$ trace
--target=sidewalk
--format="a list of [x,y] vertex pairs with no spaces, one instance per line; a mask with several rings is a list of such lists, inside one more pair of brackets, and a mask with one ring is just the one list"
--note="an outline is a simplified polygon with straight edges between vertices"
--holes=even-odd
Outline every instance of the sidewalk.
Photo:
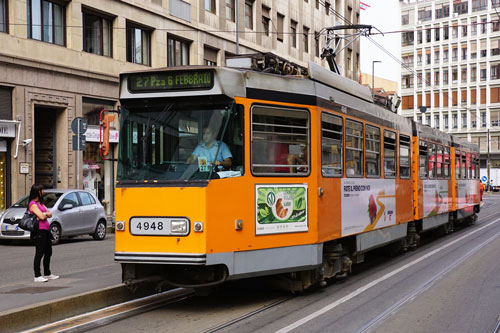
[[[90,261],[83,255],[76,253],[78,263],[72,268],[70,273],[63,273],[58,280],[51,280],[45,283],[35,283],[32,277],[31,266],[33,249],[31,245],[20,243],[14,246],[4,247],[0,246],[4,259],[20,265],[10,266],[10,271],[5,271],[1,274],[3,283],[0,287],[0,332],[15,332],[35,327],[87,312],[96,310],[135,298],[154,293],[153,286],[140,286],[134,294],[121,283],[121,266],[109,258],[110,254],[102,255],[99,260]],[[79,243],[87,247],[96,247],[95,253],[110,250],[101,247],[105,244],[84,240]],[[59,251],[71,243],[55,246],[54,251]],[[16,266],[23,267],[19,271],[11,269]],[[59,252],[59,260],[62,256]],[[57,260],[54,264],[57,268]],[[60,268],[57,272],[63,272]],[[30,279],[25,278],[29,274]]]

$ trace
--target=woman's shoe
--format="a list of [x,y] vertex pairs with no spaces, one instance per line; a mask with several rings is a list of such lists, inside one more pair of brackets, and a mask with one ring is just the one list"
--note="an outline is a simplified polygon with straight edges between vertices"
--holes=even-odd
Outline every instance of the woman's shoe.
[[42,276],[38,276],[40,277],[35,277],[34,280],[34,282],[47,282],[48,280],[48,279]]
[[46,276],[44,276],[45,279],[50,280],[54,280],[59,278],[59,276],[51,274],[52,275]]

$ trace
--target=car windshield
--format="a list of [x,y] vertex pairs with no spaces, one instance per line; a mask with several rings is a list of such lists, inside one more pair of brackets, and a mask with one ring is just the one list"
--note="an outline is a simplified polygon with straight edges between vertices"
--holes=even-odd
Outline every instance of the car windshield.
[[[62,194],[62,193],[51,192],[49,193],[45,193],[44,196],[44,203],[47,208],[52,208]],[[28,202],[29,196],[25,196],[17,202],[11,207],[16,208],[27,208],[28,206]]]
[[120,115],[120,144],[117,176],[119,181],[174,181],[205,180],[241,176],[243,172],[243,113],[234,102],[226,98],[222,101],[218,98],[200,97],[188,100],[159,100],[156,105],[152,105],[150,100],[125,104]]

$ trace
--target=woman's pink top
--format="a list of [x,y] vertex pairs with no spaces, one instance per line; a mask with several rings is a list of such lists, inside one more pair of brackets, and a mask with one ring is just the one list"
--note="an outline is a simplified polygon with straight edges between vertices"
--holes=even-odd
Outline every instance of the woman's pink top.
[[[29,206],[28,210],[32,215],[31,206],[34,204],[36,204],[41,212],[47,212],[47,208],[42,204],[34,200],[33,200],[29,202]],[[47,219],[43,220],[40,220],[39,218],[39,229],[42,230],[49,230],[49,223]]]

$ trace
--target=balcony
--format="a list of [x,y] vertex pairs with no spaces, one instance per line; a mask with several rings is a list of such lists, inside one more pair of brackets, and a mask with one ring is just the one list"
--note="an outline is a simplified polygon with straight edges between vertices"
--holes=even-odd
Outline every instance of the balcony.
[[493,56],[500,55],[500,49],[496,48],[497,49],[491,49],[491,56]]

